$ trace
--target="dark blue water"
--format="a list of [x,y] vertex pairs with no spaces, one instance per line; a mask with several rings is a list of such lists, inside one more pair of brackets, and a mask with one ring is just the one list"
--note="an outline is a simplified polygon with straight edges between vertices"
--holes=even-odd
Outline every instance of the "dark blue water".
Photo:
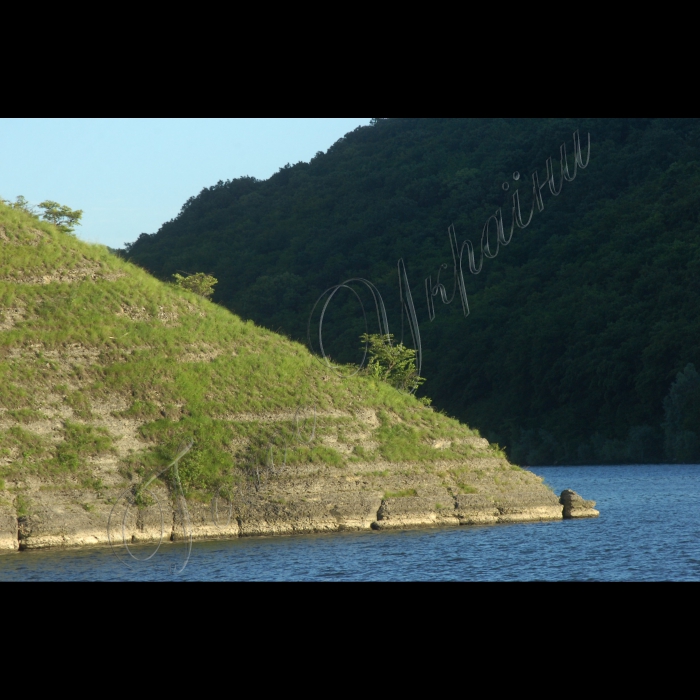
[[595,500],[601,513],[598,519],[426,530],[240,539],[221,542],[194,542],[185,572],[172,576],[167,569],[172,562],[178,569],[184,560],[185,548],[180,545],[164,545],[151,561],[132,571],[119,562],[108,548],[25,552],[0,556],[0,581],[82,580],[394,581],[617,580],[629,581],[700,580],[700,465],[658,465],[650,466],[556,467],[532,468],[557,492],[570,487],[585,498]]

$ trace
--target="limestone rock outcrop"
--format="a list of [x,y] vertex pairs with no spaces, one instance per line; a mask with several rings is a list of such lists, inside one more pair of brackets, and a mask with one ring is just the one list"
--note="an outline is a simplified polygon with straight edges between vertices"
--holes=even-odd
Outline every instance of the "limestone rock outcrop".
[[569,489],[565,489],[561,494],[559,501],[563,508],[563,519],[570,519],[594,517],[599,517],[599,511],[594,508],[596,504],[595,501],[585,500],[577,493]]
[[0,504],[0,551],[13,551],[18,549],[18,520],[14,508]]

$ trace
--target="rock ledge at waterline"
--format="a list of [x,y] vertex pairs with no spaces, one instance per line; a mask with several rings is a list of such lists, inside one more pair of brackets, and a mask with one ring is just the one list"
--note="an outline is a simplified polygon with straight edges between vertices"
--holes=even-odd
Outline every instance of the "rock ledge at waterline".
[[[409,464],[390,464],[377,476],[377,463],[368,465],[364,472],[355,465],[355,473],[349,475],[346,469],[327,467],[287,467],[280,470],[275,479],[234,499],[233,507],[224,498],[216,502],[216,524],[212,504],[194,501],[187,504],[195,539],[223,539],[242,536],[263,536],[326,532],[395,529],[437,526],[526,522],[598,516],[593,504],[567,489],[559,500],[532,472],[515,469],[504,460],[492,457],[484,449],[484,457],[471,460],[468,465],[450,462],[434,463],[432,474]],[[119,492],[107,488],[103,494],[77,493],[73,490],[45,490],[31,489],[33,505],[32,514],[18,517],[6,508],[0,509],[0,550],[90,546],[107,544],[108,519]],[[163,539],[178,540],[174,525],[175,515],[168,490],[162,485],[151,489],[162,508],[166,525]],[[152,523],[128,526],[124,534],[129,542],[147,542],[161,539],[160,528]],[[115,511],[117,537],[121,540],[121,514],[124,508],[118,504]],[[470,484],[464,484],[465,466],[468,474],[474,474]],[[479,493],[460,493],[460,490],[475,490]]]
[[565,489],[562,493],[559,501],[563,507],[563,515],[564,519],[575,519],[593,517],[597,517],[600,513],[593,507],[596,505],[595,501],[585,500],[577,493],[569,489]]

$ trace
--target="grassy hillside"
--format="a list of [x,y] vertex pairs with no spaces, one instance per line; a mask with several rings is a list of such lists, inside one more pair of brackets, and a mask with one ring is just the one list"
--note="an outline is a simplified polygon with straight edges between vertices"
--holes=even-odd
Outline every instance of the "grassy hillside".
[[[309,162],[286,167],[265,182],[249,178],[217,183],[186,202],[180,214],[153,235],[142,235],[126,252],[132,259],[163,278],[178,270],[207,271],[222,280],[215,299],[243,316],[304,341],[309,311],[322,291],[351,277],[366,277],[378,286],[386,302],[392,331],[401,328],[396,260],[404,258],[415,303],[425,352],[425,391],[439,407],[479,428],[521,463],[650,461],[700,459],[700,424],[688,429],[687,450],[670,450],[664,402],[677,375],[691,363],[700,368],[700,218],[700,124],[697,119],[388,119],[352,132]],[[477,249],[485,220],[501,206],[508,227],[512,194],[518,187],[526,219],[532,202],[530,176],[536,170],[544,183],[548,156],[558,168],[560,144],[567,142],[572,172],[573,131],[591,135],[590,164],[555,197],[543,189],[544,211],[535,210],[532,222],[474,276],[464,268],[471,315],[465,320],[458,298],[448,307],[435,298],[436,318],[429,321],[424,281],[440,272],[450,295],[453,278],[448,226],[454,222],[458,243],[470,238]],[[365,330],[353,296],[346,294],[334,300],[326,325],[330,353],[344,362],[356,358],[356,338]]]
[[[119,491],[164,468],[182,440],[193,440],[193,448],[180,462],[180,476],[189,502],[206,504],[223,488],[241,509],[283,482],[302,500],[323,489],[311,478],[327,478],[334,483],[364,483],[357,488],[388,498],[419,497],[410,475],[431,478],[448,498],[461,494],[516,493],[526,485],[539,485],[539,479],[508,464],[502,454],[466,426],[421,404],[416,398],[368,377],[342,378],[315,359],[303,346],[236,316],[223,307],[157,279],[99,246],[85,244],[22,212],[0,206],[0,507],[37,524],[68,513],[83,513],[83,529],[104,530],[106,514]],[[286,496],[273,496],[279,510]],[[161,489],[168,489],[167,477],[162,478]],[[496,488],[493,474],[502,474]]]

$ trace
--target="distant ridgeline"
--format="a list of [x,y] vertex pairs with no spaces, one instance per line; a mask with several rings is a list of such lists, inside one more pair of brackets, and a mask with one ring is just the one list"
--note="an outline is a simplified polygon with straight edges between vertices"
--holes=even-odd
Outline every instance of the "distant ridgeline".
[[[372,126],[358,128],[308,162],[285,167],[265,182],[248,177],[216,184],[187,201],[178,216],[152,235],[143,234],[123,253],[163,279],[178,271],[205,271],[221,280],[214,299],[237,313],[304,341],[310,311],[321,292],[350,278],[367,278],[381,291],[392,333],[402,324],[396,261],[403,258],[422,336],[424,388],[437,406],[479,428],[490,439],[506,446],[512,460],[523,464],[610,462],[696,461],[700,459],[700,314],[700,123],[695,119],[381,119]],[[500,208],[507,226],[516,171],[521,174],[520,197],[524,220],[532,207],[532,173],[545,183],[547,158],[552,157],[558,185],[559,146],[567,142],[570,169],[574,162],[572,134],[579,130],[585,163],[588,132],[592,138],[589,165],[555,197],[542,188],[544,208],[523,231],[516,227],[510,245],[472,276],[464,253],[464,286],[449,307],[435,294],[426,299],[426,280],[443,269],[441,281],[452,295],[452,246],[468,238],[477,250],[485,222]],[[337,362],[358,362],[364,323],[354,295],[341,289],[326,313],[323,329],[325,350]],[[470,316],[463,315],[462,294],[468,296]]]

